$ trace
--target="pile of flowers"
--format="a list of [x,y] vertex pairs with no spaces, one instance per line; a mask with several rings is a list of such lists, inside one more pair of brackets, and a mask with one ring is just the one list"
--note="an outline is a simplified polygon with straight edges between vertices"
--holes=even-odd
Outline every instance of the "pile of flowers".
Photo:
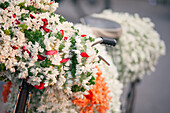
[[[110,95],[109,90],[106,85],[107,81],[105,83],[101,75],[96,75],[97,71],[96,65],[97,67],[100,61],[98,57],[98,51],[95,47],[91,47],[92,43],[94,42],[94,38],[88,36],[83,33],[80,33],[78,29],[75,29],[72,23],[68,22],[61,16],[54,13],[54,12],[58,6],[58,4],[49,0],[2,0],[0,3],[0,80],[11,81],[12,86],[7,85],[7,87],[5,87],[4,94],[8,94],[4,99],[7,107],[6,110],[8,112],[13,112],[19,88],[23,79],[25,79],[27,82],[35,87],[33,90],[34,94],[32,96],[29,109],[29,112],[45,113],[50,112],[76,113],[81,111],[79,106],[73,104],[73,100],[83,98],[91,93],[88,93],[95,87],[95,83],[98,79],[102,79],[100,84],[104,84],[103,91],[100,95]],[[101,112],[109,109],[111,96],[107,96],[110,98],[106,98],[104,103],[97,103],[101,106],[105,106],[105,108],[100,108]],[[99,97],[95,97],[98,101]],[[94,109],[92,112],[98,111]]]
[[104,13],[98,14],[93,14],[92,16],[100,18],[102,18],[117,22],[122,26],[122,30],[123,30],[121,37],[118,38],[118,43],[115,48],[111,47],[107,47],[108,54],[110,54],[114,63],[116,66],[118,70],[119,74],[119,80],[124,83],[131,82],[138,79],[142,79],[145,74],[151,71],[154,71],[155,67],[156,64],[160,56],[165,54],[165,45],[163,41],[161,40],[159,35],[154,29],[154,25],[149,18],[141,18],[138,14],[132,15],[125,13],[112,12],[111,10],[106,10],[102,12]]

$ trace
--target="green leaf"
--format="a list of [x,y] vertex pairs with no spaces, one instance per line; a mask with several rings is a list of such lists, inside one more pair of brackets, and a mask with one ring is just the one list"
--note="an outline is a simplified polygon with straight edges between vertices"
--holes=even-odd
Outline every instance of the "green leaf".
[[49,61],[46,57],[46,59],[40,63],[40,66],[46,68],[44,67],[48,67],[52,65],[50,59]]
[[63,37],[61,32],[59,30],[59,33],[58,31],[56,35],[55,35],[57,39],[63,40],[62,39]]
[[30,76],[34,76],[32,72],[30,72],[31,68],[28,68],[28,75]]
[[93,75],[92,78],[88,81],[90,85],[95,85],[95,77]]
[[20,20],[22,21],[26,19],[27,18],[29,18],[29,14],[27,14],[23,13],[22,15],[21,13],[21,19]]
[[26,29],[27,31],[28,26],[24,24],[20,24],[17,26],[22,28],[21,32],[22,30],[24,32]]
[[10,31],[8,30],[6,30],[4,31],[6,35],[10,35]]
[[9,5],[9,4],[6,0],[5,2],[0,4],[0,8],[2,8],[3,9],[8,7]]
[[95,39],[91,37],[90,38],[89,36],[89,39],[92,43]]
[[65,46],[64,43],[61,43],[59,47],[60,52]]
[[86,89],[83,87],[82,86],[80,90],[83,92],[85,92]]
[[14,57],[18,60],[16,61],[20,61],[21,58],[18,56]]
[[0,66],[0,72],[2,72],[6,70],[5,64],[3,63],[1,63]]
[[19,5],[21,9],[25,8],[25,2],[21,3]]
[[49,17],[52,18],[50,17],[55,16],[54,12],[53,14],[52,12]]
[[59,20],[61,23],[65,22],[65,18],[61,16],[59,16]]
[[33,42],[31,43],[39,42],[40,46],[43,48],[45,48],[44,40],[44,36],[43,36],[41,31],[37,30],[33,31],[29,30],[25,30],[25,32],[24,30],[25,36],[28,40],[29,41]]
[[70,60],[72,61],[71,74],[74,79],[75,77],[76,69],[77,59],[77,55],[75,54],[73,54],[73,56]]
[[77,92],[81,90],[80,86],[76,85],[73,85],[71,89],[72,92]]

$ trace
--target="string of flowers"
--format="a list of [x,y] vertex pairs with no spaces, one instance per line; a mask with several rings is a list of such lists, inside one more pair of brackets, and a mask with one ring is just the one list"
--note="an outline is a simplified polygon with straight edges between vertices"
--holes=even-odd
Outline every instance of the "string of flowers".
[[[112,59],[107,53],[106,49],[107,45],[103,45],[99,44],[94,46],[99,50],[100,50],[98,54],[100,55],[109,62],[110,66],[109,66],[103,62],[100,62],[99,67],[103,74],[102,73],[102,77],[104,77],[108,87],[111,92],[107,94],[111,97],[113,97],[109,102],[109,108],[111,109],[107,110],[107,113],[111,113],[112,112],[117,113],[121,113],[121,105],[120,98],[122,94],[122,90],[123,86],[118,79],[118,72],[116,66],[112,63]],[[92,29],[90,27],[80,24],[76,24],[75,27],[76,28],[80,30],[80,33],[82,33],[86,32],[86,34],[97,38],[93,33]]]
[[[0,3],[0,74],[0,80],[9,81],[13,82],[13,87],[11,89],[11,94],[9,94],[9,99],[5,106],[7,106],[6,111],[9,112],[13,112],[17,96],[17,92],[19,91],[18,87],[21,83],[22,79],[26,79],[27,82],[35,87],[33,90],[34,93],[31,99],[30,112],[66,112],[65,108],[70,112],[76,111],[71,101],[73,96],[81,97],[89,91],[95,83],[96,73],[97,71],[96,66],[99,64],[98,51],[95,47],[90,47],[95,39],[85,34],[80,34],[78,29],[75,29],[72,23],[66,21],[63,17],[53,12],[58,8],[58,4],[50,0],[1,0]],[[47,106],[42,109],[41,105]],[[57,99],[51,98],[53,97]]]
[[112,59],[118,70],[119,74],[119,80],[125,84],[129,82],[133,82],[137,79],[142,79],[145,74],[151,71],[155,71],[155,66],[160,56],[165,54],[165,45],[163,41],[160,38],[159,34],[154,29],[154,23],[152,23],[150,19],[145,17],[145,18],[140,17],[138,14],[132,15],[127,13],[123,13],[113,12],[110,10],[106,10],[99,14],[93,14],[92,16],[106,19],[117,22],[122,25],[121,26],[123,31],[121,37],[118,38],[118,43],[115,48],[109,47],[107,47],[108,55],[109,53],[112,58]]
[[[79,107],[73,104],[72,101],[73,100],[74,102],[74,95],[70,95],[70,93],[66,92],[64,91],[66,90],[59,89],[58,90],[57,85],[52,86],[54,87],[48,86],[44,89],[41,90],[35,89],[31,99],[29,110],[31,112],[41,113],[52,112],[71,113],[76,113],[80,112],[80,111]],[[111,58],[106,54],[105,47],[100,45],[99,45],[96,47],[100,50],[99,53],[101,55],[105,57],[110,63],[110,67],[109,67],[103,62],[101,62],[99,66],[103,73],[103,75],[101,76],[105,76],[105,81],[103,82],[107,83],[107,86],[111,92],[107,93],[108,97],[112,97],[110,100],[103,105],[108,107],[111,109],[107,109],[107,112],[109,113],[111,112],[120,113],[120,96],[122,92],[122,85],[116,78],[118,77],[118,73],[115,66],[111,63]],[[12,112],[13,108],[14,108],[18,91],[19,84],[20,84],[18,80],[16,80],[13,85],[11,89],[11,93],[12,92],[8,97],[8,101],[6,104],[6,106],[8,106],[6,111]],[[80,35],[83,35],[85,32],[87,35],[87,37],[92,34],[90,28],[88,31],[86,26],[81,26],[77,27],[77,25],[74,27],[79,28],[80,32]],[[84,98],[81,96],[77,96],[77,94],[75,94],[75,97],[78,98]],[[89,95],[88,91],[87,91],[83,93],[86,95]],[[94,107],[94,112],[98,111],[95,108]],[[101,99],[98,97],[96,97],[96,100]],[[105,93],[104,93],[100,95],[103,96],[104,96]],[[103,78],[104,77],[101,77],[99,78]],[[102,112],[102,111],[103,110],[99,111]],[[109,102],[109,106],[108,104]]]
[[91,45],[94,39],[85,35],[79,35],[78,29],[75,29],[72,23],[68,22],[61,16],[53,13],[58,6],[58,4],[50,1],[51,0],[24,0],[5,0],[0,2],[0,57],[1,71],[7,70],[11,74],[6,74],[0,75],[1,79],[8,80],[12,81],[13,76],[19,79],[27,79],[27,82],[34,86],[34,87],[38,89],[42,89],[50,85],[57,84],[58,89],[66,89],[70,93],[78,93],[78,95],[90,89],[93,84],[89,81],[97,75],[95,75],[96,71],[95,66],[97,65],[99,60],[95,49]]

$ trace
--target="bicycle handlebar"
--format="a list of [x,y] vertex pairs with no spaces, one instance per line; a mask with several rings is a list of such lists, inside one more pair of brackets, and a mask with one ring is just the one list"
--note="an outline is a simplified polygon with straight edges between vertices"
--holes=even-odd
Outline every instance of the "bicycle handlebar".
[[100,38],[96,38],[94,43],[91,45],[93,46],[99,43],[102,44],[104,44],[112,46],[116,46],[117,42],[116,39],[110,38],[102,37]]
[[117,42],[115,39],[111,38],[101,37],[103,41],[101,44],[105,44],[113,46],[116,46]]

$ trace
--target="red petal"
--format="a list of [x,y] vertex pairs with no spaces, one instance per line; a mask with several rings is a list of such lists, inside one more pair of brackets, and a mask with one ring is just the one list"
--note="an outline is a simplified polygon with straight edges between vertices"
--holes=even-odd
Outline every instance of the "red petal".
[[35,19],[35,15],[34,17],[31,13],[30,16],[32,19]]
[[38,59],[41,61],[45,60],[46,57],[45,57],[41,55],[37,55]]
[[8,8],[3,8],[4,10]]
[[89,57],[87,53],[85,52],[83,52],[80,54],[83,58],[84,57],[88,58]]
[[81,35],[81,37],[86,37],[88,35]]
[[28,56],[31,56],[31,53],[27,50],[24,51],[28,51],[26,52],[30,55]]
[[34,1],[32,3],[34,6]]
[[25,46],[22,47],[22,52],[24,53],[26,51],[29,55],[30,57],[31,55],[31,53],[27,50],[26,49],[25,51]]
[[45,17],[45,19],[41,19],[44,23],[43,27],[46,27],[48,25],[48,21]]
[[69,37],[64,37],[64,40],[67,40],[68,38]]
[[21,52],[25,52],[25,46],[23,46],[22,49],[23,51]]
[[61,29],[60,31],[62,34],[63,37],[64,35],[64,30]]
[[51,32],[53,32],[51,30],[44,27],[42,27],[43,29],[46,33]]
[[53,4],[55,2],[50,2],[50,4]]
[[50,50],[46,52],[45,55],[53,55],[57,54],[57,51],[53,50]]
[[17,15],[13,14],[13,18],[17,17],[15,16]]
[[65,58],[61,60],[60,63],[66,63],[69,59],[70,58]]
[[34,85],[35,88],[41,90],[45,88],[44,86],[45,84],[41,82],[39,86],[38,85]]
[[16,19],[17,20],[15,20],[17,25],[21,23]]
[[15,46],[13,46],[11,45],[11,47],[15,50],[19,48]]

